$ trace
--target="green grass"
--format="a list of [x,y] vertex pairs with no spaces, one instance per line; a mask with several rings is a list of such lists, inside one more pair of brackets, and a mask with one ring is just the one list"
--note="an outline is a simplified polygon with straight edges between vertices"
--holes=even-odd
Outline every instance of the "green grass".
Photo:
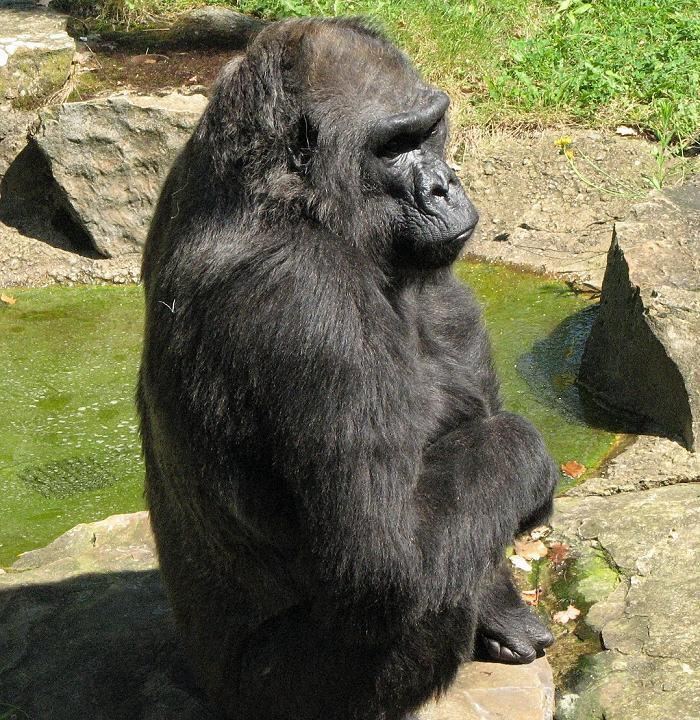
[[[408,52],[429,80],[443,87],[452,95],[457,125],[470,124],[507,127],[540,126],[567,123],[596,127],[614,127],[618,124],[635,125],[664,141],[686,146],[700,140],[700,2],[694,0],[356,0],[212,0],[216,3],[268,18],[311,15],[363,15],[374,19]],[[122,24],[152,20],[203,3],[199,0],[61,0],[65,4]]]

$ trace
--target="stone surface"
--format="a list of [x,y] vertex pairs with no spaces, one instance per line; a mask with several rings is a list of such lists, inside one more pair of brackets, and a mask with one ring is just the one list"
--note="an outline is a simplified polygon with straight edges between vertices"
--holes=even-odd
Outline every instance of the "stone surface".
[[700,574],[698,567],[700,552],[700,484],[682,484],[609,497],[561,498],[557,501],[554,524],[557,535],[574,547],[583,545],[601,550],[624,580],[609,596],[590,607],[586,621],[593,630],[600,633],[605,651],[582,664],[573,688],[575,697],[568,697],[557,717],[575,720],[639,720],[642,706],[645,720],[697,720],[700,703]]
[[0,7],[0,107],[5,103],[25,107],[34,106],[62,87],[69,77],[75,45],[74,40],[67,34],[65,17],[48,10],[18,5],[14,7]]
[[[464,129],[458,132],[458,140],[465,146],[457,151],[455,159],[460,168],[459,173],[470,196],[480,212],[481,220],[466,250],[479,258],[529,266],[547,272],[558,273],[576,282],[599,288],[602,282],[613,223],[625,216],[633,205],[648,194],[651,186],[645,178],[654,175],[654,145],[638,137],[624,138],[608,132],[579,129],[551,130],[513,135]],[[557,144],[564,135],[568,137],[573,158],[570,162]]]
[[[41,124],[33,139],[34,146],[22,160],[18,157],[13,186],[3,191],[4,220],[20,227],[37,222],[36,208],[43,205],[30,195],[38,192],[36,178],[40,164],[47,189],[54,199],[51,217],[41,222],[45,234],[58,225],[84,250],[92,249],[107,257],[140,251],[162,183],[172,162],[192,131],[206,103],[205,96],[173,94],[164,97],[117,95],[101,100],[65,104],[41,113]],[[26,233],[41,238],[42,228],[32,227]]]
[[676,442],[665,438],[653,436],[640,436],[632,441],[631,445],[607,463],[600,474],[573,488],[567,492],[568,496],[600,495],[604,496],[649,489],[674,484],[700,482],[700,455],[696,452],[690,452]]
[[167,44],[188,47],[221,48],[235,50],[243,49],[248,43],[266,24],[262,21],[223,7],[211,6],[192,9],[180,15],[173,26],[167,39]]
[[424,707],[419,714],[420,720],[549,720],[553,717],[554,705],[554,690],[551,667],[543,657],[529,665],[513,666],[478,663],[467,664],[461,668],[455,683],[444,697]]
[[112,259],[102,259],[84,256],[69,249],[54,246],[44,241],[24,235],[14,228],[0,223],[0,287],[25,286],[41,286],[57,283],[67,284],[78,283],[92,283],[119,284],[138,282],[140,275],[141,253],[124,254]]
[[600,309],[585,348],[579,379],[603,404],[646,419],[650,430],[656,429],[678,439],[692,449],[700,427],[700,289],[700,178],[682,188],[668,193],[659,193],[633,208],[627,221],[617,224],[608,256]]
[[37,119],[34,112],[5,110],[0,112],[0,181],[9,167],[17,156],[27,144],[27,136],[30,129]]
[[[0,574],[0,713],[8,706],[17,708],[27,717],[48,720],[214,720],[219,716],[204,701],[192,683],[157,570],[157,559],[146,511],[127,515],[117,515],[95,523],[78,525],[46,547],[22,554],[9,571]],[[423,709],[423,720],[551,720],[554,691],[550,665],[543,659],[525,667],[478,663],[463,668],[455,685],[441,700]]]

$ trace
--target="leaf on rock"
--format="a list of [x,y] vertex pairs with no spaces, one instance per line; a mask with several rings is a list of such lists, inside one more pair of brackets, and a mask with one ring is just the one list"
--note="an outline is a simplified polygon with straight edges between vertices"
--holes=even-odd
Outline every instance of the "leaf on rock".
[[9,295],[1,294],[0,297],[0,301],[5,304],[11,305],[15,305],[17,301],[15,297]]
[[549,559],[553,565],[561,565],[567,558],[569,554],[569,547],[567,544],[559,542],[550,543],[549,550]]
[[509,560],[513,566],[528,573],[532,571],[532,567],[528,561],[524,558],[519,555],[515,554],[509,557]]
[[557,612],[553,614],[553,621],[559,624],[563,625],[568,623],[569,621],[574,620],[581,614],[581,611],[574,606],[570,604],[566,610]]
[[518,555],[529,561],[538,560],[544,557],[548,554],[548,549],[541,540],[531,540],[526,537],[520,539],[516,539],[514,543],[515,552]]
[[577,479],[583,475],[586,471],[586,467],[582,464],[574,460],[570,460],[560,466],[562,472],[570,478]]

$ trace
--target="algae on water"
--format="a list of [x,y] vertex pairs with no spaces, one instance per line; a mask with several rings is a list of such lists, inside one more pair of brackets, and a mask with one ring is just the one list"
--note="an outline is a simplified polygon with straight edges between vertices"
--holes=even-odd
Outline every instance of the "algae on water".
[[[143,471],[134,406],[134,395],[141,343],[143,316],[142,288],[138,287],[56,287],[11,291],[18,301],[13,305],[0,305],[0,338],[2,386],[0,397],[0,565],[10,564],[19,552],[43,545],[79,522],[91,522],[113,513],[134,511],[143,508]],[[496,266],[459,263],[456,273],[470,284],[484,305],[507,408],[527,416],[541,429],[558,463],[575,459],[591,468],[605,455],[614,440],[613,434],[589,427],[576,412],[571,383],[560,378],[576,369],[562,360],[581,339],[577,334],[555,332],[569,317],[586,310],[590,304],[569,292],[564,284]],[[538,342],[547,350],[538,353]]]

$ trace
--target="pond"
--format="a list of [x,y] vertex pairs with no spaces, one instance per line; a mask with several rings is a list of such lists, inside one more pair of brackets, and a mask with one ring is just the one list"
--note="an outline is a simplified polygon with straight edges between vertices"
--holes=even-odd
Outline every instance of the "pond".
[[[132,287],[57,287],[4,291],[16,300],[15,304],[0,303],[0,348],[2,357],[0,411],[0,565],[9,565],[18,553],[44,544],[78,523],[143,508],[143,472],[133,398],[142,334],[142,288]],[[590,324],[592,310],[589,301],[570,292],[562,283],[496,266],[459,263],[457,274],[471,285],[483,304],[491,334],[506,407],[529,417],[542,431],[558,463],[576,460],[592,469],[608,452],[617,438],[612,433],[589,425],[590,417],[573,381],[583,339]]]

